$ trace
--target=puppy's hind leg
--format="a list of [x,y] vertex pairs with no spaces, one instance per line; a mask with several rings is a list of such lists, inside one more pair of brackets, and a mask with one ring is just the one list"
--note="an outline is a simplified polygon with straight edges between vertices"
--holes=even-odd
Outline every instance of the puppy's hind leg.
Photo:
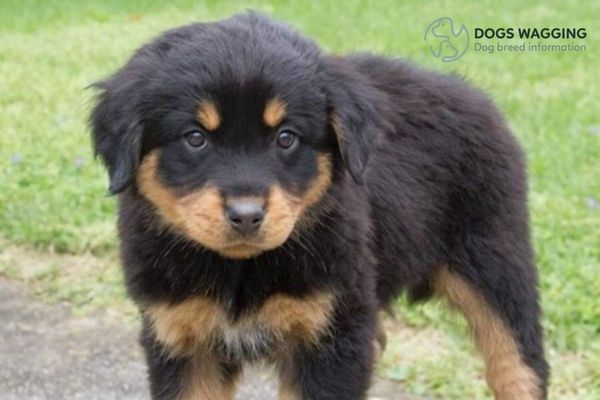
[[484,359],[486,368],[486,379],[497,400],[541,400],[547,397],[548,366],[544,358],[541,327],[539,322],[540,314],[537,295],[537,280],[535,268],[529,260],[529,251],[519,252],[519,248],[512,252],[496,248],[493,241],[470,241],[466,247],[467,254],[454,264],[441,267],[437,272],[434,279],[434,291],[464,314],[472,330],[475,342]]

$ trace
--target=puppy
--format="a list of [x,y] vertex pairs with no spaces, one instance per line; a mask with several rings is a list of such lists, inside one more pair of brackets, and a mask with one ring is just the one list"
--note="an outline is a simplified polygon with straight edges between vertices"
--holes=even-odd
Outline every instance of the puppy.
[[485,361],[487,381],[497,400],[537,400],[546,398],[548,367],[544,358],[536,273],[529,237],[524,156],[501,116],[487,97],[457,78],[426,72],[398,60],[365,54],[336,57],[323,54],[314,42],[269,18],[249,12],[221,22],[195,24],[171,30],[139,49],[121,70],[95,85],[100,91],[91,118],[94,148],[108,169],[111,193],[119,195],[119,233],[126,284],[144,319],[141,341],[146,353],[152,399],[233,399],[237,380],[245,364],[264,360],[277,368],[281,400],[365,399],[376,356],[385,340],[378,324],[378,313],[405,291],[420,300],[438,296],[465,315]]

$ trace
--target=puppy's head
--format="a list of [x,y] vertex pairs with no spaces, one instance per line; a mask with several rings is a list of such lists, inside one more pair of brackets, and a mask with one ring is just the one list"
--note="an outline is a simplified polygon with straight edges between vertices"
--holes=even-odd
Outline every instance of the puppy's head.
[[205,247],[230,258],[248,258],[283,245],[308,210],[317,208],[338,176],[337,165],[345,165],[357,182],[361,182],[367,159],[376,131],[376,110],[364,78],[341,60],[323,57],[314,43],[285,27],[252,12],[219,23],[191,25],[168,32],[139,50],[119,72],[96,85],[102,91],[91,118],[95,150],[107,166],[112,194],[130,188],[152,204],[161,221]]

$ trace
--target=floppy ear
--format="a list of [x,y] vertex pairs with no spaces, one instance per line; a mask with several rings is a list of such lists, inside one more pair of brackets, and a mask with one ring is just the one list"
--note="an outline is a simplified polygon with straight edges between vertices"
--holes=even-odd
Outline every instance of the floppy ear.
[[90,123],[95,154],[101,158],[107,169],[110,181],[109,192],[113,195],[121,192],[129,186],[134,177],[141,158],[143,126],[136,110],[136,102],[132,95],[133,91],[126,87],[132,84],[123,81],[118,75],[105,81],[91,85],[102,91],[98,96],[98,101],[91,114]]
[[380,95],[364,75],[359,72],[350,62],[343,58],[331,57],[325,57],[323,61],[325,72],[325,90],[329,109],[331,126],[335,134],[340,152],[345,165],[356,183],[363,184],[363,178],[370,151],[374,147],[379,131],[384,128],[383,116],[379,114],[378,104],[381,103]]

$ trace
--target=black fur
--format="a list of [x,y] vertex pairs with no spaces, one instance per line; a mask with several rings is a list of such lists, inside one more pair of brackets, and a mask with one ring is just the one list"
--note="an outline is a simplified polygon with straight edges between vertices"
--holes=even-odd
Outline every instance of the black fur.
[[[97,85],[102,91],[91,119],[95,149],[108,168],[112,193],[119,193],[119,230],[123,265],[129,294],[141,305],[165,299],[174,303],[200,294],[219,300],[233,321],[278,292],[300,297],[316,289],[331,290],[338,295],[331,331],[317,347],[300,349],[281,366],[283,375],[297,384],[305,399],[364,399],[372,371],[376,313],[404,291],[427,299],[432,277],[443,264],[477,288],[514,334],[525,362],[537,373],[545,389],[548,371],[543,353],[536,276],[529,237],[524,156],[501,116],[488,98],[458,78],[426,72],[403,61],[369,55],[323,56],[315,44],[287,27],[251,12],[218,23],[196,24],[170,31],[139,50],[123,69]],[[319,204],[310,210],[314,223],[298,228],[282,246],[245,260],[229,259],[158,226],[152,204],[139,193],[134,175],[146,153],[161,147],[160,176],[166,184],[183,193],[216,181],[227,195],[254,193],[277,181],[285,189],[303,191],[316,175],[316,155],[329,153],[333,164],[333,182]],[[259,118],[265,101],[276,94],[288,103],[288,119],[302,135],[301,146],[293,156],[265,156],[266,138],[271,133],[252,118]],[[176,399],[186,359],[167,359],[146,323],[142,341],[148,357],[153,399]],[[205,91],[222,104],[223,133],[215,134],[214,148],[201,157],[183,147],[180,136],[194,127],[191,118]],[[249,357],[232,360],[223,368],[236,369]],[[342,139],[337,140],[330,118],[336,118]]]

